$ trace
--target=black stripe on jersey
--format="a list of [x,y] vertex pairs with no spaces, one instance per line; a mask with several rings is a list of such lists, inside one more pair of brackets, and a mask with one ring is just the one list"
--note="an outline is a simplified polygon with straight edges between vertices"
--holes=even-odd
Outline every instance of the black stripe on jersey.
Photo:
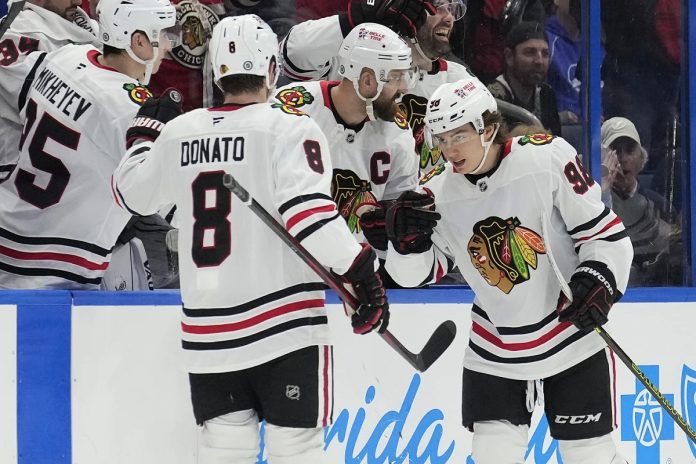
[[282,50],[284,62],[283,65],[290,69],[296,73],[304,73],[304,74],[314,72],[311,70],[305,70],[300,68],[293,63],[290,59],[287,53],[287,42],[292,32],[291,29],[287,36],[282,42]]
[[[609,236],[603,238],[595,239],[594,241],[600,240],[602,241],[615,242],[629,237],[625,229],[621,231],[616,233]],[[575,247],[575,252],[578,253],[582,246],[588,243],[593,243],[591,242],[585,242]],[[635,242],[633,246],[636,246]]]
[[117,194],[122,204],[126,210],[130,213],[135,216],[146,216],[133,210],[129,207],[125,201],[125,200],[117,185],[116,184],[115,189]]
[[346,14],[339,14],[339,23],[343,37],[345,38],[348,34],[353,28],[348,20],[348,15]]
[[599,215],[593,219],[587,222],[576,227],[567,233],[572,236],[580,232],[594,228],[598,224],[605,218],[608,216],[611,211],[610,209],[605,207],[604,211]]
[[326,285],[322,282],[316,282],[312,283],[304,283],[291,286],[265,295],[237,306],[222,308],[205,308],[199,309],[183,308],[183,313],[188,317],[196,318],[197,317],[208,317],[236,315],[280,299],[285,297],[304,292],[321,291],[326,290]]
[[327,200],[332,203],[334,202],[331,197],[327,195],[320,193],[311,193],[313,194],[300,195],[289,200],[283,204],[278,208],[278,212],[282,215],[288,210],[293,207],[307,201],[321,199]]
[[6,173],[4,172],[11,173],[16,165],[16,164],[10,164],[6,165],[0,165],[0,173]]
[[[552,312],[542,320],[536,323],[524,326],[514,327],[495,327],[499,334],[504,335],[521,335],[535,332],[541,329],[556,320],[558,316],[556,312]],[[472,312],[492,324],[490,319],[485,311],[477,305],[472,305]]]
[[84,250],[104,257],[108,256],[111,251],[112,250],[103,248],[91,243],[71,239],[55,237],[28,237],[15,234],[5,229],[0,228],[0,237],[19,243],[31,245],[58,245],[67,246]]
[[129,158],[135,156],[136,156],[151,149],[151,146],[149,145],[141,147],[135,149],[129,154]]
[[300,231],[294,237],[300,242],[306,238],[310,235],[315,232],[328,223],[336,219],[341,217],[340,213],[336,213],[334,216],[317,221],[306,227]]
[[31,86],[33,83],[36,72],[44,60],[47,54],[45,51],[37,60],[33,67],[25,79],[24,83],[18,97],[18,107],[20,111],[23,109],[26,103],[26,99]]
[[508,358],[499,356],[492,353],[477,345],[470,339],[469,346],[474,352],[484,359],[494,362],[504,364],[519,364],[537,362],[548,358],[557,353],[569,345],[582,338],[592,332],[585,333],[581,332],[578,332],[546,351],[537,355],[517,357]]
[[6,263],[0,262],[0,269],[14,274],[28,276],[53,276],[83,284],[95,284],[97,285],[101,283],[101,277],[97,278],[89,278],[73,273],[66,271],[54,269],[33,267],[31,268],[18,267]]
[[210,342],[194,342],[182,340],[182,346],[184,349],[201,351],[239,348],[283,332],[297,328],[307,326],[323,325],[328,323],[328,319],[325,315],[324,316],[308,317],[295,319],[276,325],[265,330],[245,337],[229,340]]

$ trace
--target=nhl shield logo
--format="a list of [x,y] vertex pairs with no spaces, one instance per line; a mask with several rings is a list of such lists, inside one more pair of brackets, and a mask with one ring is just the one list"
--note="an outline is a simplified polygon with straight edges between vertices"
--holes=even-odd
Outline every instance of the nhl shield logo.
[[[682,414],[686,421],[692,428],[696,427],[696,370],[691,369],[687,365],[683,365],[682,376],[681,380],[682,392],[681,396],[682,400]],[[692,441],[687,439],[693,456],[696,457],[696,446]]]
[[299,401],[300,397],[300,387],[296,385],[286,385],[286,397],[291,400],[295,400]]

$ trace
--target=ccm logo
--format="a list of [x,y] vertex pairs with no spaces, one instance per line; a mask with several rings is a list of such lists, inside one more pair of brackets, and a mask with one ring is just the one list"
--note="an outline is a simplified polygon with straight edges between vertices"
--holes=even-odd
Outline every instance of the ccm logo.
[[560,415],[556,415],[555,419],[555,423],[562,424],[585,424],[593,422],[599,422],[602,413],[601,412],[594,415],[580,415],[574,416]]

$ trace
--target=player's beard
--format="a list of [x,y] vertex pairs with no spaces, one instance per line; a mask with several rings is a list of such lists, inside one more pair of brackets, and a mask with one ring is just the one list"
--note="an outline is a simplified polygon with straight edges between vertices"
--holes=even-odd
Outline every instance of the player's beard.
[[417,32],[416,37],[419,45],[426,57],[432,60],[445,56],[452,50],[449,41],[445,42],[436,38],[434,34],[434,27],[432,28],[421,27]]
[[399,107],[397,103],[401,96],[401,94],[397,94],[390,98],[386,98],[382,95],[373,101],[373,109],[375,116],[379,119],[386,121],[393,121]]

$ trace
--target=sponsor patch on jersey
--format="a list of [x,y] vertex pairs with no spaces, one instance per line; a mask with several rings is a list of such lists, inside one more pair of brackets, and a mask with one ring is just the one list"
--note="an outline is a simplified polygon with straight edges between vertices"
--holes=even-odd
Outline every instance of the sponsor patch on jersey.
[[503,218],[492,216],[476,223],[473,227],[473,234],[468,243],[467,248],[473,266],[487,283],[498,288],[508,295],[515,285],[528,281],[531,274],[530,268],[536,270],[538,263],[537,255],[546,253],[544,242],[539,234],[528,228],[522,227],[518,217]]
[[282,105],[297,108],[310,104],[314,101],[314,96],[306,90],[304,86],[295,86],[290,88],[284,89],[277,93],[275,97]]
[[297,116],[308,116],[305,112],[292,106],[290,106],[278,103],[273,103],[270,107],[279,109],[285,113]]
[[213,28],[219,21],[219,16],[208,6],[197,1],[194,2],[186,0],[176,4],[177,18],[177,22],[181,27],[181,44],[173,49],[170,53],[174,60],[183,66],[193,69],[201,69],[203,65],[209,37]]
[[423,185],[425,184],[433,178],[438,175],[445,171],[445,166],[444,164],[440,164],[421,177],[419,181],[419,185]]
[[528,144],[537,145],[545,145],[550,143],[556,136],[545,134],[534,134],[530,135],[526,135],[522,137],[518,140],[519,145],[524,145]]
[[394,120],[398,127],[402,129],[406,129],[409,127],[408,122],[405,115],[401,111],[397,111],[394,117]]
[[130,99],[138,105],[142,105],[145,101],[153,96],[149,89],[144,86],[138,84],[128,83],[123,85],[124,90],[128,92]]
[[331,188],[333,200],[337,205],[339,211],[345,220],[351,232],[355,233],[360,231],[358,210],[362,210],[365,205],[373,205],[377,203],[375,196],[371,192],[371,185],[369,181],[360,179],[357,174],[350,170],[334,169]]

